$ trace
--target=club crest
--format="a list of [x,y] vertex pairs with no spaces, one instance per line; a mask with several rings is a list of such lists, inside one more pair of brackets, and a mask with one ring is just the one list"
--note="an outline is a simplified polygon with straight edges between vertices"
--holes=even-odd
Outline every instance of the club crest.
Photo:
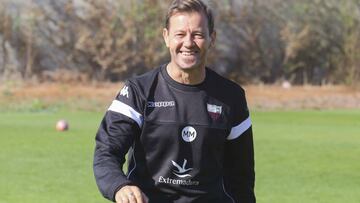
[[222,106],[219,106],[211,104],[207,104],[207,110],[210,116],[213,120],[217,120],[220,116],[222,112]]

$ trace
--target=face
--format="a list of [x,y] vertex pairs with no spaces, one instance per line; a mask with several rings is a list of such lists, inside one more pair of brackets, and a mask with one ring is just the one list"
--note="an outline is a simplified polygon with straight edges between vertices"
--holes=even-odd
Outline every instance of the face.
[[195,12],[179,12],[170,17],[168,29],[164,28],[163,35],[166,45],[169,49],[171,57],[171,65],[183,70],[187,70],[205,67],[206,59],[210,48],[214,42],[215,38],[215,31],[211,36],[209,33],[207,19],[205,15],[201,13]]

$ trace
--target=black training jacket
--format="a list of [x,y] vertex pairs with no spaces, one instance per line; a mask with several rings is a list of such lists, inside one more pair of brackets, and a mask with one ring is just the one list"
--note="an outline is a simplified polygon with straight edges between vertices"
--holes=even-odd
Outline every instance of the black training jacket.
[[[255,177],[254,168],[254,156],[252,130],[252,126],[243,89],[235,83],[222,77],[210,69],[206,67],[206,78],[200,85],[186,85],[178,83],[171,78],[166,71],[166,64],[145,74],[128,80],[108,109],[101,123],[96,136],[96,145],[94,157],[94,171],[96,182],[103,196],[113,201],[116,191],[125,185],[136,185],[144,192],[149,199],[149,203],[255,203],[254,186]],[[125,161],[125,157],[128,152],[128,171],[126,175],[121,169]]]

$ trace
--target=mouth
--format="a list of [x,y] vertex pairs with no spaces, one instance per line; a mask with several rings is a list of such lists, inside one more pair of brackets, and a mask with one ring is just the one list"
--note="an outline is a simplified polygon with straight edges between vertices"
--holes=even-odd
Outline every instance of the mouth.
[[193,56],[197,54],[199,52],[197,51],[179,51],[180,54],[184,56]]

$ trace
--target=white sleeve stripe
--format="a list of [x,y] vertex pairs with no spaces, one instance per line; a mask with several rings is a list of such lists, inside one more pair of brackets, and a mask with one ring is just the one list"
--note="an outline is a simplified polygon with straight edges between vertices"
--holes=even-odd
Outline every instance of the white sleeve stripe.
[[249,116],[248,118],[238,125],[232,128],[230,133],[227,138],[227,140],[232,140],[237,138],[243,134],[246,130],[250,128],[252,124],[251,125],[251,120]]
[[141,128],[143,120],[142,115],[135,110],[130,106],[124,103],[117,100],[114,100],[108,109],[109,110],[115,112],[120,113],[134,120],[139,126]]

